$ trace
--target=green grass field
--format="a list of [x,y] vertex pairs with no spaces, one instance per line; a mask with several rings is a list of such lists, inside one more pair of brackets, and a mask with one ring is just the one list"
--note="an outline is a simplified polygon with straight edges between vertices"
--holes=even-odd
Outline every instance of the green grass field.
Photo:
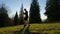
[[[33,33],[34,32],[42,32],[46,34],[48,33],[51,34],[59,34],[60,32],[60,23],[51,23],[47,24],[30,24],[29,31]],[[9,32],[20,31],[23,27],[23,25],[20,25],[16,26],[6,27],[0,28],[0,33],[3,32],[4,33],[5,32]]]

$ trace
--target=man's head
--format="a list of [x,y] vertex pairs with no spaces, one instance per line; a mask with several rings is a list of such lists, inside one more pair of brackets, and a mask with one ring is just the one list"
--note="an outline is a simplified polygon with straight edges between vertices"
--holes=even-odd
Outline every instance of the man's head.
[[25,11],[27,10],[25,9],[24,9]]

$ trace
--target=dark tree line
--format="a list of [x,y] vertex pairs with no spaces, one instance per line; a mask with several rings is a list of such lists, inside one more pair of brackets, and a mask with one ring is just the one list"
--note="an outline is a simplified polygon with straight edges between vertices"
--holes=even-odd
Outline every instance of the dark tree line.
[[[24,24],[24,20],[23,17],[24,19],[23,14],[23,9],[24,11],[23,6],[23,5],[22,3],[19,15],[18,15],[17,11],[16,13],[14,17],[15,18],[10,18],[8,15],[8,11],[5,6],[2,5],[0,8],[0,27],[3,27],[16,25]],[[48,17],[46,21],[51,22],[59,22],[60,20],[60,1],[58,0],[47,0],[46,5],[46,9],[45,7],[46,10],[45,15],[47,15],[47,17]],[[38,0],[32,0],[31,7],[30,5],[29,18],[29,23],[42,23],[41,19],[40,16],[41,18],[40,14],[40,10]]]
[[50,22],[60,22],[60,1],[58,0],[47,0],[46,5],[46,9],[45,7],[46,10],[45,15],[49,16],[48,17],[47,21]]
[[21,6],[19,17],[19,24],[24,24],[24,20],[23,13],[23,3]]
[[30,14],[29,18],[30,16],[29,21],[31,23],[41,23],[40,12],[40,10],[38,0],[32,0],[31,6],[30,9]]
[[[15,18],[10,18],[8,15],[8,11],[5,6],[2,5],[1,9],[0,7],[0,27],[10,26],[17,25],[24,24],[23,13],[24,8],[23,10],[23,3],[21,6],[19,17],[17,11],[14,17]],[[40,10],[38,0],[32,0],[31,6],[30,9],[30,16],[29,14],[30,18],[29,16],[29,22],[32,23],[41,23],[40,12]]]
[[14,25],[18,25],[18,16],[17,11],[14,18]]
[[10,20],[9,22],[10,19],[8,15],[8,11],[3,5],[0,9],[0,27],[5,27],[10,25]]

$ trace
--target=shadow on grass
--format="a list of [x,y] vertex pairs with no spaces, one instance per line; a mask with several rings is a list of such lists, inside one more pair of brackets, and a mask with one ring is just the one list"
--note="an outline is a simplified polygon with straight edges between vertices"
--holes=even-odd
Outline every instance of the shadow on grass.
[[30,34],[29,27],[29,25],[25,30],[24,34]]
[[19,32],[18,30],[18,34],[20,34],[24,29],[23,27]]
[[[30,34],[29,27],[30,26],[26,27],[25,32],[24,30],[24,34]],[[25,27],[23,28],[19,31],[18,30],[18,34],[20,34],[22,31],[23,33],[23,31]]]

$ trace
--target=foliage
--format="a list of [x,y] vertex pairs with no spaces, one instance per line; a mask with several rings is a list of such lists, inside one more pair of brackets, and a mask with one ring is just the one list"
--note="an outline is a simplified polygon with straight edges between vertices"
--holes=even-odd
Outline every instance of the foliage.
[[23,5],[22,3],[21,8],[19,18],[19,24],[23,24],[24,20],[23,19]]
[[31,6],[30,9],[29,21],[31,23],[40,23],[41,22],[40,15],[40,11],[39,7],[38,0],[32,0]]
[[17,11],[14,18],[14,25],[18,25],[18,16]]
[[8,13],[6,12],[8,12],[5,6],[2,5],[1,9],[0,7],[0,27],[4,27],[9,25],[9,20]]
[[59,6],[59,0],[47,0],[46,6],[46,10],[45,15],[49,16],[48,17],[47,21],[48,19],[48,22],[59,22],[60,21],[60,17],[59,13],[60,15]]

